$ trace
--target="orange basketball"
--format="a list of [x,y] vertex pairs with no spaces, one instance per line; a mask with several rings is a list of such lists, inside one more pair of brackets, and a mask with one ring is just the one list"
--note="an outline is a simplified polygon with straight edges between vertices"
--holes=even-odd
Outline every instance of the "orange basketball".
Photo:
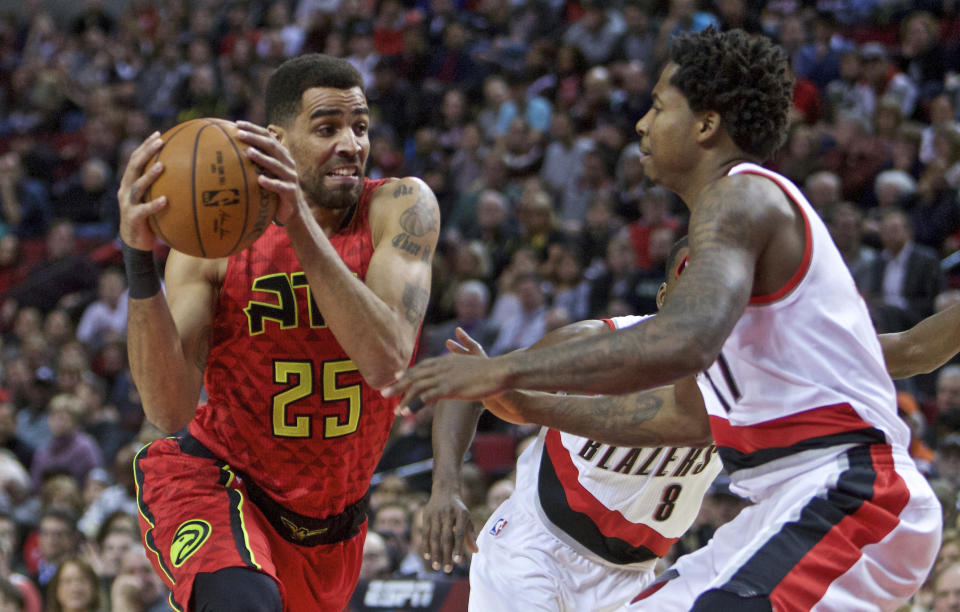
[[209,258],[224,257],[248,247],[262,234],[274,217],[277,206],[276,194],[260,188],[256,177],[263,171],[242,153],[246,146],[235,138],[238,130],[234,123],[216,118],[203,118],[188,121],[171,128],[162,135],[164,145],[146,167],[150,167],[158,158],[164,165],[164,170],[146,193],[146,201],[165,194],[168,201],[166,206],[149,219],[151,227],[157,235],[174,249],[190,255]]

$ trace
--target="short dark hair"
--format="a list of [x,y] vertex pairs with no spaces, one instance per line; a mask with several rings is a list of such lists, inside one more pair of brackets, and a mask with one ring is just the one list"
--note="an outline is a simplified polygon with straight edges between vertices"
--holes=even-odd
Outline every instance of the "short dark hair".
[[285,125],[299,112],[303,92],[314,87],[326,87],[339,89],[364,88],[363,79],[359,72],[346,60],[328,55],[314,53],[299,56],[285,61],[273,72],[268,80],[265,97],[265,113],[268,124]]
[[788,114],[792,105],[793,79],[788,73],[787,54],[764,36],[751,36],[741,30],[719,31],[711,27],[698,33],[681,35],[673,41],[670,58],[678,67],[670,82],[681,91],[693,112],[716,111],[721,115],[725,129],[739,149],[763,162],[783,144],[787,136]]

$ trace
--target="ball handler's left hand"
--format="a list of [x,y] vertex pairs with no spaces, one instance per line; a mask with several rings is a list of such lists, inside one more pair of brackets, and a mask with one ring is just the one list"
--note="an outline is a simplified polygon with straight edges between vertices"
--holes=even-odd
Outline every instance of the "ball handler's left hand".
[[266,128],[247,121],[237,121],[238,139],[250,147],[244,153],[265,171],[257,178],[260,186],[278,195],[278,206],[275,219],[282,224],[286,223],[295,215],[308,208],[302,191],[300,187],[296,164],[287,147],[283,145],[277,137]]
[[499,359],[467,355],[450,355],[427,359],[400,375],[397,382],[383,390],[384,397],[403,395],[398,409],[402,410],[443,399],[479,400],[509,390],[506,381],[506,374],[503,370]]

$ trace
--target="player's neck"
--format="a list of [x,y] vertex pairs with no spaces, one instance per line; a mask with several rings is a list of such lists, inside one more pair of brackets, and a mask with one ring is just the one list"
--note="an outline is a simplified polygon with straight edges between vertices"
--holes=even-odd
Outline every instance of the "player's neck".
[[311,206],[310,210],[318,224],[328,237],[340,230],[348,221],[353,214],[355,209],[355,205],[345,208],[325,208],[317,206]]
[[728,175],[731,169],[739,164],[752,161],[740,151],[719,150],[708,153],[692,172],[688,173],[683,185],[676,193],[684,201],[688,208],[692,208],[698,200],[703,191],[719,180]]

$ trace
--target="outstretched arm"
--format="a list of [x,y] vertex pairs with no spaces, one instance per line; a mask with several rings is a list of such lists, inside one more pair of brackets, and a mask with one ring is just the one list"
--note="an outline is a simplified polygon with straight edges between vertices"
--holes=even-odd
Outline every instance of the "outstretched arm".
[[[484,407],[503,419],[517,424],[534,423],[613,445],[631,447],[669,445],[699,446],[711,444],[712,439],[708,418],[695,380],[690,377],[680,380],[677,384],[625,395],[564,395],[530,391],[509,391],[483,400]],[[459,327],[457,333],[458,343],[447,341],[451,350],[463,354],[484,355],[482,347]],[[555,336],[547,335],[540,341],[549,346],[561,341],[567,335],[593,335],[609,329],[603,322],[595,321],[601,325],[583,327],[579,333],[563,327],[566,333]]]
[[443,398],[479,399],[510,389],[591,393],[622,393],[653,388],[702,371],[714,361],[723,343],[746,308],[752,291],[755,266],[777,224],[783,225],[785,215],[772,213],[756,203],[778,197],[772,184],[766,187],[744,177],[731,177],[712,186],[710,195],[695,206],[690,223],[690,261],[660,315],[624,330],[541,349],[514,353],[486,361],[473,356],[455,355],[427,360],[407,371],[399,382],[388,389],[387,394],[403,394],[402,404],[406,405],[415,398],[428,402]]
[[892,378],[899,379],[930,372],[943,365],[960,350],[960,304],[956,304],[924,319],[911,328],[902,332],[878,335],[888,370]]

